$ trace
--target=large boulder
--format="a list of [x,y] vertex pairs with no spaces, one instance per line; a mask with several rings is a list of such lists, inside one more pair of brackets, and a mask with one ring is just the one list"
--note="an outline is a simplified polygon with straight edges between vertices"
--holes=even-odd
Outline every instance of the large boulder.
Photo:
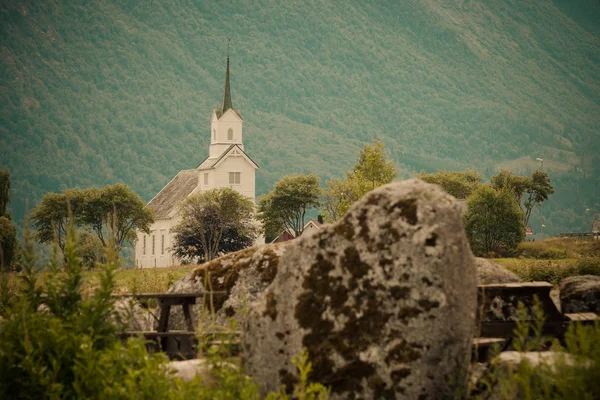
[[600,315],[600,276],[587,275],[569,277],[561,281],[559,286],[560,292],[560,299],[563,313],[574,313],[593,312]]
[[488,259],[476,257],[475,262],[477,273],[478,284],[482,285],[491,284],[500,284],[516,282],[521,282],[521,279],[517,275],[494,262]]
[[139,331],[154,331],[156,318],[151,311],[141,306],[137,300],[132,298],[120,298],[115,301],[113,308],[114,311],[113,316],[115,321],[126,330]]
[[285,384],[289,389],[298,379],[296,368],[291,363],[292,357],[306,347],[313,366],[312,378],[332,388],[332,399],[385,398],[453,398],[457,391],[464,390],[474,328],[476,305],[476,275],[474,262],[462,225],[460,208],[455,199],[439,187],[415,179],[386,185],[369,193],[355,204],[342,219],[292,243],[282,257],[275,280],[251,307],[242,335],[242,353],[245,372],[257,379],[263,394]]
[[[236,318],[240,323],[243,318],[243,312],[247,305],[272,282],[277,271],[279,260],[289,243],[278,243],[256,246],[226,255],[201,265],[177,281],[168,289],[168,293],[201,293],[209,289],[214,292],[222,292],[222,294],[216,294],[210,298],[198,299],[198,303],[191,309],[195,321],[201,323],[206,327],[208,323],[228,327],[230,318]],[[169,329],[186,329],[184,316],[180,307],[172,307],[169,319]]]

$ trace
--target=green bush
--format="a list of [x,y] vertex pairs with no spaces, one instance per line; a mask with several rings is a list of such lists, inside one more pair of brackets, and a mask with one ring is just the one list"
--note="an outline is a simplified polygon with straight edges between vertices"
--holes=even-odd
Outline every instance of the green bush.
[[544,259],[565,259],[569,257],[567,250],[556,247],[550,245],[546,242],[523,242],[518,245],[517,252],[520,256],[527,258]]
[[[118,257],[113,241],[104,255],[105,262],[93,276],[97,280],[91,290],[83,270],[84,266],[81,261],[72,228],[68,236],[64,259],[56,249],[44,275],[38,273],[34,246],[26,228],[24,249],[20,262],[23,273],[16,277],[5,272],[0,273],[0,386],[0,398],[39,399],[49,398],[124,399],[193,399],[218,400],[238,399],[258,400],[260,396],[256,383],[242,373],[240,368],[224,360],[222,351],[215,351],[205,354],[210,366],[210,381],[203,382],[200,377],[186,383],[168,371],[167,358],[163,353],[148,354],[143,338],[130,338],[124,346],[118,335],[120,328],[113,317],[115,278]],[[307,378],[311,366],[306,357],[301,358],[298,367],[303,378],[294,390],[298,393],[309,394],[302,399],[311,400],[313,394],[317,394],[325,400],[327,392],[321,385],[308,383]],[[9,278],[19,280],[18,284],[9,282]]]

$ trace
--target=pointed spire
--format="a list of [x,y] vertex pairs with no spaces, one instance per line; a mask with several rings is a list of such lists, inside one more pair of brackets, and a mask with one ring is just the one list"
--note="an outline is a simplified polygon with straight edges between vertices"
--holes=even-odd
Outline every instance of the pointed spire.
[[225,87],[223,100],[222,107],[222,111],[224,114],[227,110],[232,109],[232,105],[230,89],[229,66],[229,45],[230,39],[228,39],[228,50],[227,63],[226,72]]

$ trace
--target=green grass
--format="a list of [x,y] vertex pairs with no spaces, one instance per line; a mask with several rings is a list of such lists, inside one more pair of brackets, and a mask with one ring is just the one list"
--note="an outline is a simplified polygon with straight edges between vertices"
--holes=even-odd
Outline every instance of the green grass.
[[556,260],[522,259],[524,258],[507,258],[493,259],[493,261],[503,266],[514,273],[525,281],[545,281],[558,284],[561,280],[570,276],[583,275],[596,275],[600,276],[600,257],[598,258],[572,258]]

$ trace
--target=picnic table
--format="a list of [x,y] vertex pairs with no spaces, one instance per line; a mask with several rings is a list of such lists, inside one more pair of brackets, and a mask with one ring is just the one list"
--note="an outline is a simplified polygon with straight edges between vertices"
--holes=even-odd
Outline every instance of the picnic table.
[[[198,298],[204,298],[207,296],[224,294],[226,292],[200,292],[198,293],[144,293],[122,294],[116,295],[116,297],[123,298],[133,298],[138,300],[147,299],[157,299],[160,309],[160,314],[156,331],[125,331],[120,335],[124,338],[140,335],[145,337],[147,340],[154,341],[158,346],[158,350],[166,352],[170,358],[189,358],[195,355],[197,346],[196,331],[196,327],[191,309],[192,305],[196,304]],[[185,330],[169,330],[169,319],[172,306],[182,306],[185,323]]]

